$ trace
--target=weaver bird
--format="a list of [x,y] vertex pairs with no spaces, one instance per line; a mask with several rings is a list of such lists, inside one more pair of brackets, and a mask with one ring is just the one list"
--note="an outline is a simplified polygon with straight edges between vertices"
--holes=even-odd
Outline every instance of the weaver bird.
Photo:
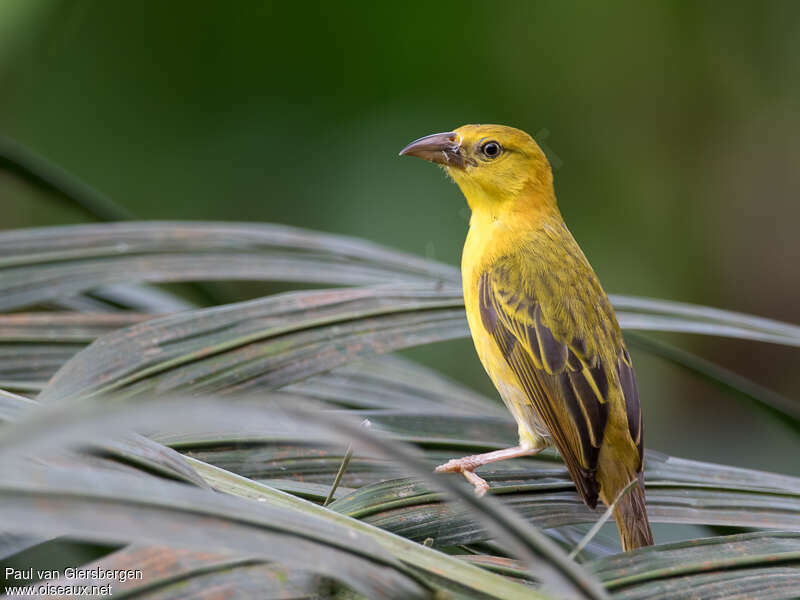
[[[479,358],[518,425],[519,446],[453,460],[436,468],[440,472],[462,472],[481,496],[490,486],[473,471],[484,464],[511,458],[534,455],[552,443],[560,453],[583,501],[593,509],[599,497],[607,506],[617,501],[614,514],[625,551],[654,543],[645,508],[643,469],[643,436],[640,404],[633,368],[614,311],[591,266],[565,224],[556,204],[551,167],[538,144],[524,131],[497,125],[465,125],[451,132],[430,135],[410,143],[399,154],[419,157],[441,165],[462,191],[472,212],[462,258],[463,293],[468,323]],[[625,495],[619,495],[634,479],[638,480]]]

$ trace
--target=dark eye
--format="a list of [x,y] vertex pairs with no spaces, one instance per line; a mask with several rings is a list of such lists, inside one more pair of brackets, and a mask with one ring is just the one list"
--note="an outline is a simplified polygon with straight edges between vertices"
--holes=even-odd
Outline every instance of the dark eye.
[[483,154],[487,157],[491,159],[495,158],[500,155],[502,149],[499,143],[495,141],[488,141],[481,146],[481,150]]

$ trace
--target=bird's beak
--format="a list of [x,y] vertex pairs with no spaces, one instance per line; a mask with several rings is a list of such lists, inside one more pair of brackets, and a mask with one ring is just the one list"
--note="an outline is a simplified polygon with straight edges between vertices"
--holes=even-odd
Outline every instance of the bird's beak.
[[469,161],[461,151],[461,136],[455,132],[444,132],[423,137],[409,144],[400,151],[399,155],[415,156],[448,167],[464,168]]

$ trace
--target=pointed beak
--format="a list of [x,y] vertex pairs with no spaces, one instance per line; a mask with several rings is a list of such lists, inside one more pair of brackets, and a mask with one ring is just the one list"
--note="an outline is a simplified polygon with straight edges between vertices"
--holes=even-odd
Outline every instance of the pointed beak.
[[444,166],[463,169],[469,161],[461,151],[461,136],[454,132],[445,132],[426,136],[411,143],[401,150],[399,155],[415,156]]

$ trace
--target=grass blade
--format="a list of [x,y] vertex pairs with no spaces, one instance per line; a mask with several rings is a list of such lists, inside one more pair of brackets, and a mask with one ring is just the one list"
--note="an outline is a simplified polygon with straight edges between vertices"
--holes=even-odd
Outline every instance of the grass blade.
[[60,167],[5,136],[0,136],[0,168],[10,171],[28,182],[52,192],[85,211],[88,216],[103,220],[124,220],[132,217],[129,212]]

